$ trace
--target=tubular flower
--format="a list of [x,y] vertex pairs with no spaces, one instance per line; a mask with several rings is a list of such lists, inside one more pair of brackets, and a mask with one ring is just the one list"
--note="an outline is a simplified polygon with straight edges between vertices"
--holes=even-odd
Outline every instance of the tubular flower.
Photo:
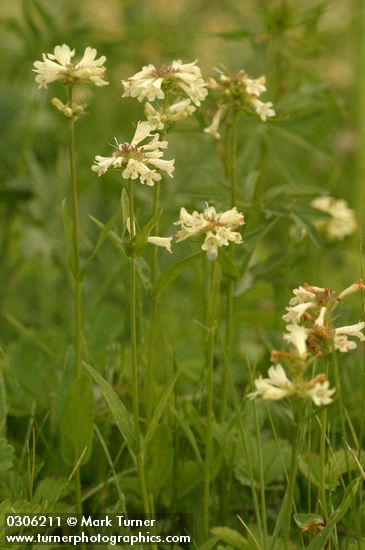
[[282,365],[277,365],[276,370],[269,369],[269,378],[259,377],[255,382],[256,391],[249,394],[250,398],[261,397],[265,399],[277,400],[287,396],[296,395],[301,398],[310,397],[316,406],[329,405],[332,401],[332,397],[336,390],[330,387],[326,375],[322,373],[317,375],[311,380],[307,379],[306,373],[318,356],[329,354],[336,350],[344,353],[357,348],[357,342],[350,338],[358,338],[360,342],[365,341],[363,331],[365,327],[365,322],[361,321],[352,325],[333,327],[333,312],[343,299],[364,288],[364,282],[360,279],[343,290],[337,297],[331,289],[305,284],[293,290],[293,295],[286,310],[287,312],[283,317],[287,324],[283,338],[290,346],[288,351],[281,351],[273,350],[271,354],[271,360],[276,363],[281,357],[292,378],[290,382]]
[[329,196],[321,196],[312,201],[311,206],[330,215],[330,219],[326,220],[316,220],[315,225],[319,231],[322,231],[329,240],[342,240],[356,231],[357,227],[355,212],[349,208],[347,202],[341,199],[339,200]]
[[334,333],[334,347],[341,352],[346,352],[357,347],[356,342],[352,340],[348,340],[349,336],[357,337],[361,341],[365,341],[365,338],[361,330],[363,330],[365,326],[365,322],[359,322],[353,325],[352,325],[335,328]]
[[269,400],[279,400],[293,393],[294,387],[292,383],[288,378],[283,367],[279,363],[275,366],[271,366],[268,371],[268,378],[264,378],[261,376],[254,381],[256,390],[247,396],[251,399],[258,397]]
[[[111,157],[104,157],[99,155],[95,157],[95,164],[90,168],[100,176],[104,174],[110,169],[122,171],[122,177],[125,179],[138,179],[143,184],[153,186],[156,181],[160,181],[162,177],[160,172],[166,172],[171,178],[174,170],[174,160],[162,160],[163,152],[159,149],[166,149],[168,145],[167,141],[159,141],[159,134],[151,135],[151,126],[145,121],[138,123],[133,139],[130,143],[116,143],[116,149]],[[147,144],[140,145],[147,137],[153,137]]]
[[262,121],[266,121],[269,118],[273,117],[277,114],[276,113],[273,107],[273,103],[269,101],[270,102],[263,102],[257,99],[253,99],[252,102],[253,107],[254,107],[256,112],[260,117]]
[[219,129],[228,112],[247,112],[247,110],[255,112],[264,121],[276,115],[272,102],[263,102],[260,98],[263,93],[266,92],[266,77],[262,76],[256,79],[251,78],[244,70],[239,70],[235,72],[230,72],[224,68],[222,69],[215,69],[218,74],[217,78],[208,78],[207,85],[214,97],[216,97],[218,109],[213,116],[212,122],[204,131],[217,140],[221,138]]
[[308,309],[314,306],[315,304],[311,302],[305,302],[307,303],[302,303],[294,306],[290,306],[286,308],[287,313],[282,317],[283,320],[294,323],[299,322],[301,318],[306,311]]
[[184,63],[180,60],[175,60],[170,63],[157,67],[152,64],[145,66],[133,76],[122,82],[124,89],[123,97],[135,97],[141,102],[147,99],[150,103],[158,99],[164,99],[169,90],[175,95],[188,97],[196,106],[200,106],[201,102],[206,98],[208,92],[200,68],[196,65],[197,61],[190,63]]
[[213,117],[211,125],[205,128],[204,132],[210,135],[213,139],[217,140],[221,140],[221,135],[218,131],[227,108],[223,105],[221,105],[216,112]]
[[202,250],[206,251],[210,261],[214,261],[217,257],[219,248],[223,246],[228,246],[231,241],[237,244],[242,243],[242,236],[237,232],[232,230],[245,223],[243,214],[239,213],[236,207],[222,213],[217,213],[214,207],[207,205],[202,214],[195,211],[190,215],[185,208],[181,208],[180,213],[180,219],[173,225],[180,225],[181,229],[176,234],[177,242],[190,238],[198,237],[205,234],[205,239],[202,245]]
[[156,109],[151,103],[147,102],[145,105],[145,115],[147,120],[151,126],[152,130],[162,130],[167,125],[184,120],[194,112],[197,108],[192,103],[190,99],[183,99],[183,100],[176,102],[169,106],[164,108]]
[[71,50],[67,44],[55,46],[53,53],[42,54],[43,61],[35,61],[33,65],[34,67],[33,71],[37,73],[35,79],[40,88],[47,88],[47,85],[55,81],[59,81],[64,84],[71,86],[81,82],[90,82],[98,86],[104,86],[109,84],[104,80],[105,70],[104,64],[107,58],[104,55],[97,59],[97,53],[96,49],[90,47],[86,47],[82,58],[76,65],[71,61],[75,54],[75,49]]
[[165,248],[169,253],[172,253],[171,244],[172,240],[172,236],[168,237],[149,236],[147,240],[147,242],[156,246]]
[[307,349],[306,342],[308,337],[308,333],[305,327],[295,324],[287,325],[288,333],[284,334],[284,340],[293,345],[296,350],[298,355],[304,358],[307,354]]
[[325,380],[324,382],[318,382],[311,388],[307,389],[306,393],[313,401],[316,406],[326,405],[332,403],[332,396],[336,390],[335,388],[329,389],[329,381]]

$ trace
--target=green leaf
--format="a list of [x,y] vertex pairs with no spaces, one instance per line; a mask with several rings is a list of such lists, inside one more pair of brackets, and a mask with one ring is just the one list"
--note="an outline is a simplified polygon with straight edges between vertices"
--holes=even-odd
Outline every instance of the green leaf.
[[[114,231],[110,230],[107,235],[107,237],[117,250],[125,257],[125,248],[122,240]],[[104,224],[99,220],[90,214],[89,217],[94,224],[101,229],[105,228],[104,227]]]
[[211,550],[216,547],[216,545],[219,539],[218,537],[214,537],[203,543],[200,547],[199,545],[199,550]]
[[180,375],[180,372],[177,372],[170,380],[166,385],[156,406],[149,426],[146,435],[144,443],[144,450],[146,449],[154,434],[158,426],[159,422],[166,407],[171,396],[173,390],[178,379]]
[[0,435],[4,435],[6,427],[7,405],[6,389],[5,385],[4,378],[1,365],[0,366]]
[[[320,486],[320,459],[318,454],[312,453],[306,453],[299,456],[298,463],[299,468],[303,475],[312,483],[318,487]],[[324,485],[327,490],[329,488],[327,484]]]
[[73,242],[73,232],[72,225],[67,206],[66,199],[63,199],[61,204],[62,216],[66,246],[66,249],[69,267],[75,279],[77,278],[75,259],[74,255]]
[[308,234],[313,243],[317,248],[321,248],[322,246],[321,240],[320,236],[314,226],[303,217],[293,212],[290,217],[291,217],[300,235],[304,229],[305,234]]
[[[290,446],[286,440],[278,439],[280,445],[281,453],[278,453],[278,443],[273,440],[269,440],[262,443],[263,472],[264,476],[265,486],[269,486],[270,484],[284,482],[285,474],[284,466],[288,468],[290,461]],[[247,433],[248,455],[243,458],[238,460],[234,471],[235,475],[239,482],[246,486],[250,486],[250,480],[249,461],[251,461],[252,474],[255,482],[255,486],[260,487],[260,470],[258,462],[251,459],[258,454],[257,441],[253,435]]]
[[198,259],[203,255],[203,252],[199,252],[175,263],[168,267],[155,282],[152,287],[150,291],[151,297],[155,297],[158,295],[170,285],[181,272],[191,265]]
[[242,536],[239,532],[233,529],[226,527],[222,527],[214,527],[211,529],[211,533],[227,544],[233,546],[233,548],[240,550],[251,550],[251,546],[247,539]]
[[193,432],[191,429],[189,424],[185,418],[173,407],[170,408],[171,411],[177,419],[179,423],[181,428],[189,442],[193,450],[198,463],[203,465],[203,462],[200,451]]
[[103,227],[101,232],[90,255],[89,255],[83,268],[80,275],[80,280],[83,281],[86,276],[90,266],[98,251],[100,247],[108,236],[112,228],[121,213],[118,210],[107,222]]
[[171,485],[167,483],[169,479],[171,479],[173,467],[173,461],[174,453],[172,436],[170,427],[164,423],[160,423],[156,431],[154,437],[149,447],[148,459],[146,463],[147,485],[150,493],[154,495],[156,499],[158,494],[165,486],[170,487]]
[[[349,454],[349,452],[344,449],[341,449],[331,454],[327,463],[325,466],[325,478],[328,483],[329,487],[333,489],[340,485],[341,481],[341,476],[349,471],[355,470],[357,469],[357,465]],[[360,460],[363,461],[365,460],[365,451],[360,451]]]
[[271,130],[275,136],[275,134],[280,135],[284,138],[307,151],[312,155],[322,157],[327,160],[330,156],[329,152],[319,147],[318,143],[313,143],[306,137],[298,132],[294,132],[278,124],[275,125],[273,125]]
[[83,363],[86,369],[97,384],[101,390],[104,398],[116,423],[118,428],[122,435],[129,449],[130,453],[134,456],[135,443],[134,428],[134,423],[132,417],[125,407],[123,403],[111,386],[94,368],[87,364]]
[[261,200],[271,200],[282,195],[287,196],[293,197],[297,196],[316,195],[323,195],[324,189],[313,185],[306,184],[284,184],[282,185],[277,185],[269,189],[261,195]]
[[0,472],[2,472],[11,469],[13,464],[14,448],[13,446],[9,444],[6,438],[2,437],[0,437]]
[[66,399],[60,422],[62,455],[66,463],[73,465],[77,463],[81,456],[83,456],[81,464],[85,464],[89,460],[91,453],[93,436],[94,402],[91,382],[89,377],[84,374],[82,374],[75,379],[71,385],[69,393]]
[[344,496],[340,505],[330,516],[325,527],[319,532],[315,538],[308,547],[308,550],[323,550],[327,541],[335,527],[341,520],[346,513],[351,504],[354,500],[357,491],[360,485],[361,478],[355,478],[347,487]]
[[294,520],[298,527],[304,531],[308,530],[311,526],[315,525],[319,526],[323,526],[325,523],[324,517],[318,514],[294,514]]
[[146,245],[149,236],[151,231],[158,221],[162,214],[162,209],[160,209],[137,233],[133,239],[127,244],[126,248],[126,252],[129,257],[136,257],[140,255]]
[[60,478],[45,477],[38,482],[33,496],[33,501],[36,503],[43,504],[47,503],[51,507],[58,501],[72,493],[73,489],[73,483],[64,478],[60,477]]

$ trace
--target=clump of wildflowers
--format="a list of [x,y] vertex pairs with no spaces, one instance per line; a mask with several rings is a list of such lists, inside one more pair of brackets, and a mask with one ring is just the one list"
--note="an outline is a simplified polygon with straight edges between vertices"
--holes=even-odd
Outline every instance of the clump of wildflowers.
[[71,50],[67,44],[55,46],[53,53],[42,54],[43,61],[34,61],[34,70],[37,74],[35,79],[40,88],[47,88],[47,85],[55,81],[71,86],[83,82],[89,82],[98,86],[104,86],[109,84],[104,80],[105,70],[104,64],[107,58],[104,55],[97,59],[97,50],[87,46],[80,61],[75,64],[72,60],[75,54],[75,49]]
[[342,199],[336,200],[335,198],[328,196],[322,196],[314,199],[311,204],[312,207],[317,209],[330,215],[332,217],[327,220],[319,220],[315,222],[315,225],[319,231],[323,232],[326,237],[330,240],[342,240],[356,231],[357,227],[355,212],[349,208],[347,202]]
[[290,301],[283,318],[286,323],[286,332],[283,337],[289,345],[289,352],[272,351],[272,358],[274,362],[280,360],[284,362],[292,377],[291,381],[280,363],[268,370],[268,378],[259,377],[255,382],[256,391],[249,394],[250,398],[260,397],[270,400],[276,400],[294,395],[311,398],[317,406],[330,404],[335,390],[330,388],[326,375],[322,373],[309,380],[305,376],[308,369],[317,358],[337,350],[344,353],[357,347],[356,337],[359,341],[365,341],[365,335],[361,332],[365,326],[365,322],[359,322],[349,326],[335,327],[333,323],[333,314],[335,309],[343,299],[365,287],[360,279],[342,291],[338,296],[330,289],[305,284],[293,290],[293,296]]
[[[166,149],[168,145],[167,141],[159,141],[159,134],[151,134],[152,129],[148,122],[144,121],[138,123],[134,136],[130,143],[120,143],[116,142],[115,150],[112,156],[104,157],[99,155],[95,157],[95,164],[90,168],[100,176],[104,174],[110,169],[121,171],[123,179],[139,179],[140,183],[152,186],[158,181],[162,179],[161,172],[166,172],[171,178],[174,170],[174,160],[166,160],[162,159],[163,155],[162,149]],[[140,144],[149,137],[153,138],[150,141],[142,145]]]
[[217,213],[215,209],[207,204],[205,210],[201,213],[195,211],[190,215],[185,208],[181,208],[180,213],[180,219],[174,224],[182,227],[176,234],[177,242],[183,241],[188,238],[194,238],[204,235],[204,241],[201,247],[207,254],[209,260],[214,261],[218,255],[218,249],[223,246],[228,246],[231,241],[237,244],[242,243],[242,237],[240,233],[232,230],[245,223],[243,214],[238,212],[236,207],[222,213]]
[[217,78],[209,78],[207,82],[208,87],[215,98],[218,108],[214,113],[211,124],[205,128],[205,132],[217,140],[221,137],[219,129],[224,119],[233,111],[237,113],[242,112],[256,112],[263,122],[276,115],[272,101],[265,102],[260,99],[263,93],[266,92],[266,77],[262,76],[256,79],[252,79],[244,70],[239,70],[235,72],[230,72],[225,69],[215,69],[218,74]]
[[197,61],[190,63],[184,63],[180,60],[175,60],[170,63],[158,67],[152,64],[143,67],[141,71],[126,80],[122,80],[124,90],[123,97],[135,97],[141,102],[146,101],[145,108],[145,116],[153,130],[160,130],[176,122],[184,120],[191,115],[206,97],[208,93],[200,68],[196,65]]

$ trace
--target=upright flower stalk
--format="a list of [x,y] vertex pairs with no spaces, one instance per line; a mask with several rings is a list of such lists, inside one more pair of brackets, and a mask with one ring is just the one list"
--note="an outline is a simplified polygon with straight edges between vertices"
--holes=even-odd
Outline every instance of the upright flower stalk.
[[[295,435],[293,441],[291,466],[284,504],[285,522],[283,534],[285,550],[289,549],[291,518],[299,448],[302,429],[302,422],[305,400],[311,400],[318,407],[332,403],[336,388],[331,388],[326,373],[314,373],[318,358],[332,356],[334,367],[334,376],[339,394],[341,391],[336,354],[337,350],[343,354],[358,347],[355,338],[365,341],[362,331],[365,327],[365,321],[336,328],[333,322],[333,312],[344,299],[365,287],[360,279],[343,290],[338,296],[331,289],[305,284],[295,289],[283,318],[287,325],[283,338],[289,346],[289,351],[272,351],[271,357],[275,365],[270,367],[266,379],[261,376],[254,381],[255,390],[247,396],[252,399],[260,397],[266,400],[276,401],[285,398],[291,398],[293,407],[295,428]],[[324,470],[326,457],[327,410],[323,409],[321,417],[320,457],[320,478],[319,497],[324,514],[327,513],[325,478]],[[345,434],[345,420],[341,411],[341,426]],[[290,372],[290,378],[288,377],[285,368]],[[342,397],[340,397],[340,407],[342,407]],[[284,364],[278,363],[279,359]]]
[[[141,450],[140,416],[139,409],[139,392],[137,342],[136,307],[136,277],[135,258],[131,255],[130,262],[130,324],[131,346],[132,387],[133,409],[133,414],[135,433],[136,459],[137,469],[144,510],[146,514],[150,514],[150,507],[145,476],[144,461],[144,456]],[[134,194],[134,183],[131,179],[129,182],[129,215],[130,237],[132,241],[135,236]]]
[[[224,138],[220,153],[230,185],[230,208],[237,206],[237,178],[236,169],[237,147],[237,128],[239,118],[243,116],[258,115],[263,122],[276,115],[272,102],[263,102],[259,99],[266,90],[266,80],[265,76],[253,79],[244,70],[230,71],[224,68],[215,69],[216,77],[207,79],[207,84],[210,94],[214,100],[216,110],[213,110],[211,123],[204,130],[216,143],[218,149],[222,137],[220,132],[224,131]],[[220,409],[219,414],[220,421],[224,420],[226,410],[228,390],[228,368],[231,361],[234,324],[234,280],[228,279],[226,287],[226,316],[225,347],[226,359],[222,373]],[[230,252],[233,260],[233,248]]]
[[[78,188],[77,183],[75,157],[75,121],[73,115],[69,120],[69,158],[72,204],[72,214],[73,228],[72,235],[74,259],[74,339],[75,361],[75,377],[80,377],[81,367],[82,330],[82,284],[80,278],[79,230]],[[71,85],[69,88],[68,101],[71,106],[73,103],[73,89]]]
[[[230,368],[230,363],[232,355],[232,348],[234,324],[234,281],[228,280],[226,292],[226,320],[225,343],[226,360],[223,367],[221,398],[219,416],[219,420],[223,421],[225,416],[226,410],[228,390],[228,368]],[[237,146],[237,127],[239,112],[236,110],[233,111],[230,132],[229,149],[227,157],[228,163],[228,174],[230,182],[231,196],[231,207],[233,208],[237,203],[237,183],[236,168]],[[234,255],[234,249],[231,249],[230,251],[232,258]]]
[[[138,122],[133,138],[130,142],[119,143],[116,139],[115,149],[111,156],[106,157],[97,155],[91,168],[100,177],[109,170],[120,172],[123,179],[128,180],[129,216],[127,227],[132,243],[136,235],[136,224],[134,202],[134,186],[137,181],[148,186],[158,185],[162,178],[161,172],[166,172],[171,178],[174,170],[174,160],[163,160],[163,150],[168,147],[167,141],[161,140],[159,134],[152,134],[152,128],[147,121]],[[140,421],[139,378],[137,342],[136,297],[136,259],[132,248],[130,255],[130,326],[131,348],[131,366],[133,415],[135,435],[135,457],[142,501],[145,513],[149,514],[151,510],[145,475],[144,460],[144,452],[142,448]],[[162,246],[170,251],[171,238],[148,237],[148,242],[157,246]]]
[[[154,359],[155,337],[155,332],[157,319],[158,301],[158,297],[153,297],[152,300],[151,312],[149,324],[148,346],[147,367],[145,389],[145,401],[147,425],[150,423],[152,412],[152,390],[154,379]],[[155,282],[158,276],[158,247],[152,249],[151,280],[152,284]],[[157,182],[154,191],[153,208],[152,215],[156,216],[159,208],[160,188],[160,182]],[[158,233],[158,226],[155,228]]]
[[[180,60],[173,60],[172,62],[159,66],[151,64],[145,66],[138,72],[126,80],[122,80],[123,92],[123,98],[128,97],[136,98],[140,102],[145,102],[144,113],[152,131],[160,131],[162,136],[174,125],[188,118],[204,100],[208,92],[200,70],[195,61],[191,63],[184,63]],[[147,364],[145,383],[145,403],[147,422],[149,424],[152,412],[152,393],[154,378],[154,361],[155,335],[158,307],[158,297],[152,297],[149,326]],[[158,252],[157,248],[152,251],[151,274],[151,282],[154,283],[158,275]],[[153,217],[157,214],[159,208],[160,190],[160,182],[157,182],[154,189],[153,208]],[[158,233],[158,224],[154,227]]]
[[204,237],[201,249],[207,252],[207,257],[210,262],[210,278],[207,305],[207,331],[206,370],[206,391],[207,395],[206,406],[205,458],[203,486],[203,528],[205,536],[209,536],[209,506],[213,459],[213,448],[212,429],[214,417],[213,403],[214,399],[214,358],[215,332],[218,321],[217,314],[218,281],[217,270],[218,249],[231,243],[242,244],[242,235],[234,229],[244,224],[244,215],[237,211],[236,207],[222,213],[216,212],[215,208],[207,204],[205,210],[201,213],[195,211],[191,214],[183,207],[180,211],[180,219],[174,224],[181,226],[176,235],[178,242],[188,239]]
[[210,271],[210,280],[207,307],[207,328],[208,334],[207,345],[206,368],[206,390],[207,394],[206,413],[206,438],[205,443],[206,449],[204,473],[203,517],[204,527],[204,533],[206,537],[209,535],[209,511],[210,489],[213,466],[213,447],[212,430],[214,415],[213,406],[214,388],[213,384],[214,368],[214,360],[215,332],[217,324],[217,297],[218,293],[217,284],[217,260],[215,259],[211,262]]
[[[72,212],[72,233],[73,261],[72,272],[74,283],[74,351],[75,355],[74,372],[75,381],[79,380],[81,373],[82,349],[82,289],[79,246],[79,220],[78,195],[75,154],[75,122],[84,112],[83,106],[75,103],[73,95],[74,87],[81,83],[93,84],[99,87],[109,84],[104,80],[105,70],[104,64],[106,60],[105,55],[98,58],[96,49],[87,46],[81,59],[76,65],[73,61],[75,53],[67,44],[55,46],[53,53],[42,54],[42,61],[35,61],[33,65],[36,75],[35,80],[40,88],[47,88],[49,83],[60,82],[68,88],[68,99],[66,105],[57,97],[52,99],[53,106],[61,112],[68,120],[68,141]],[[82,514],[81,480],[80,475],[80,468],[78,464],[75,469],[75,503],[77,512]]]

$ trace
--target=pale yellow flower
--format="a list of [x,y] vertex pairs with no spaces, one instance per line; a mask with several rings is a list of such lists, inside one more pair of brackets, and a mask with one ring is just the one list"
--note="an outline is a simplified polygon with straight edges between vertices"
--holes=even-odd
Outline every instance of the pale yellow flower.
[[75,64],[72,60],[75,54],[75,50],[71,50],[67,44],[55,46],[54,53],[42,54],[43,60],[34,62],[34,70],[37,74],[34,80],[39,84],[39,88],[47,88],[47,84],[58,81],[67,85],[73,85],[82,82],[90,82],[98,86],[104,86],[109,84],[104,80],[105,70],[104,64],[107,58],[104,55],[97,59],[97,53],[96,49],[90,47],[86,47],[83,56],[79,62]]

